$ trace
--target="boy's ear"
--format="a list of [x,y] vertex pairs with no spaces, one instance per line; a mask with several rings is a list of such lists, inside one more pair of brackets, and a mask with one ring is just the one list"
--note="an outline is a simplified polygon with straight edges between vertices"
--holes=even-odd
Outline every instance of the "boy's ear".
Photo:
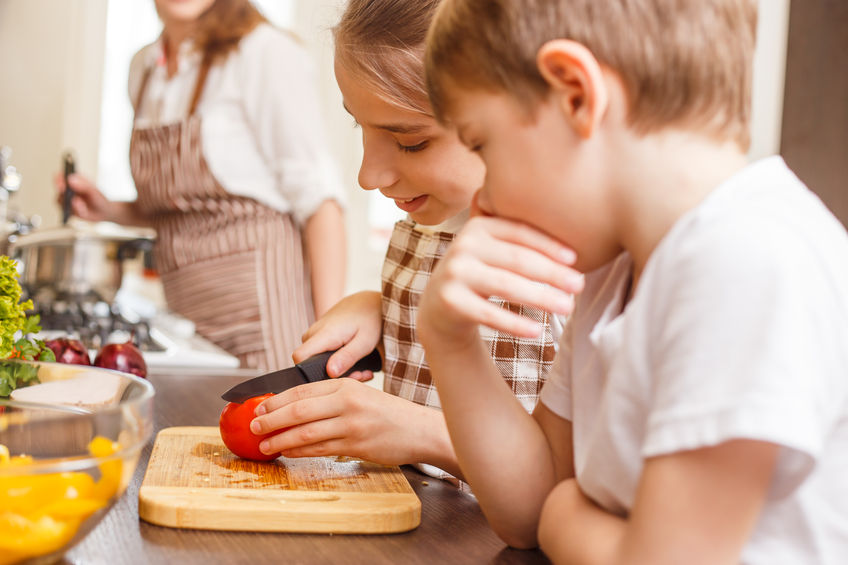
[[564,39],[557,39],[545,43],[537,52],[537,65],[541,74],[559,100],[566,117],[581,137],[589,138],[600,122],[607,108],[608,102],[607,88],[599,62],[586,47],[575,41]]

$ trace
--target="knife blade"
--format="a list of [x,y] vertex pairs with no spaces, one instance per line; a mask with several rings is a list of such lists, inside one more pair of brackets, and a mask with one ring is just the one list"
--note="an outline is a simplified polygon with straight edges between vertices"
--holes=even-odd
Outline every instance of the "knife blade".
[[[311,357],[292,367],[271,372],[245,381],[231,388],[221,395],[222,399],[230,402],[241,403],[250,398],[267,393],[278,393],[298,385],[329,379],[326,369],[328,359],[336,351],[328,351]],[[352,368],[341,376],[345,377],[357,371],[380,371],[382,364],[381,358],[379,353],[376,349],[355,363]]]

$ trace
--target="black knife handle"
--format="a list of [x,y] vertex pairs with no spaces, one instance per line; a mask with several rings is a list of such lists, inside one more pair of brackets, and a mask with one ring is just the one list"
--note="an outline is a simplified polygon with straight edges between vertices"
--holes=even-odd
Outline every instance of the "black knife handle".
[[[308,382],[314,382],[331,378],[326,371],[327,362],[329,358],[335,351],[328,351],[311,357],[296,365],[302,371]],[[344,377],[358,371],[379,371],[382,366],[382,361],[379,353],[376,349],[355,363],[352,368],[340,376]]]
[[66,152],[63,156],[63,164],[64,168],[63,175],[65,187],[65,191],[63,196],[62,215],[62,221],[63,225],[67,223],[71,213],[71,206],[74,193],[69,184],[68,177],[75,173],[76,166],[73,156],[70,152]]

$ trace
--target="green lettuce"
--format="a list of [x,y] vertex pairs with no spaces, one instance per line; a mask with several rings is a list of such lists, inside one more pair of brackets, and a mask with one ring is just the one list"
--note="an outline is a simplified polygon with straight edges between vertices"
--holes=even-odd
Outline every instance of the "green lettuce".
[[[41,340],[32,336],[41,330],[39,315],[28,316],[25,312],[34,308],[31,300],[21,302],[22,290],[18,280],[19,276],[14,261],[6,256],[0,254],[0,360],[14,358],[28,360],[55,361],[55,355]],[[8,396],[15,388],[38,382],[36,366],[9,362],[0,362],[0,397]]]

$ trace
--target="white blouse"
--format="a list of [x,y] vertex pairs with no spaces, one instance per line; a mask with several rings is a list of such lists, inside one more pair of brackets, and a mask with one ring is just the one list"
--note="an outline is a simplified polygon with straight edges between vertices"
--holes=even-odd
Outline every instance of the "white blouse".
[[[242,39],[236,49],[209,70],[204,88],[195,112],[201,119],[201,138],[203,154],[212,173],[223,188],[235,195],[250,197],[281,212],[291,213],[302,226],[324,200],[332,199],[344,204],[344,191],[338,176],[336,164],[330,155],[319,104],[315,73],[306,50],[288,33],[263,23]],[[135,127],[148,127],[171,124],[186,118],[198,75],[201,57],[188,40],[181,45],[178,69],[174,77],[168,78],[161,38],[137,52],[131,63],[129,77],[130,100],[136,101],[146,69],[152,68],[135,120]]]

